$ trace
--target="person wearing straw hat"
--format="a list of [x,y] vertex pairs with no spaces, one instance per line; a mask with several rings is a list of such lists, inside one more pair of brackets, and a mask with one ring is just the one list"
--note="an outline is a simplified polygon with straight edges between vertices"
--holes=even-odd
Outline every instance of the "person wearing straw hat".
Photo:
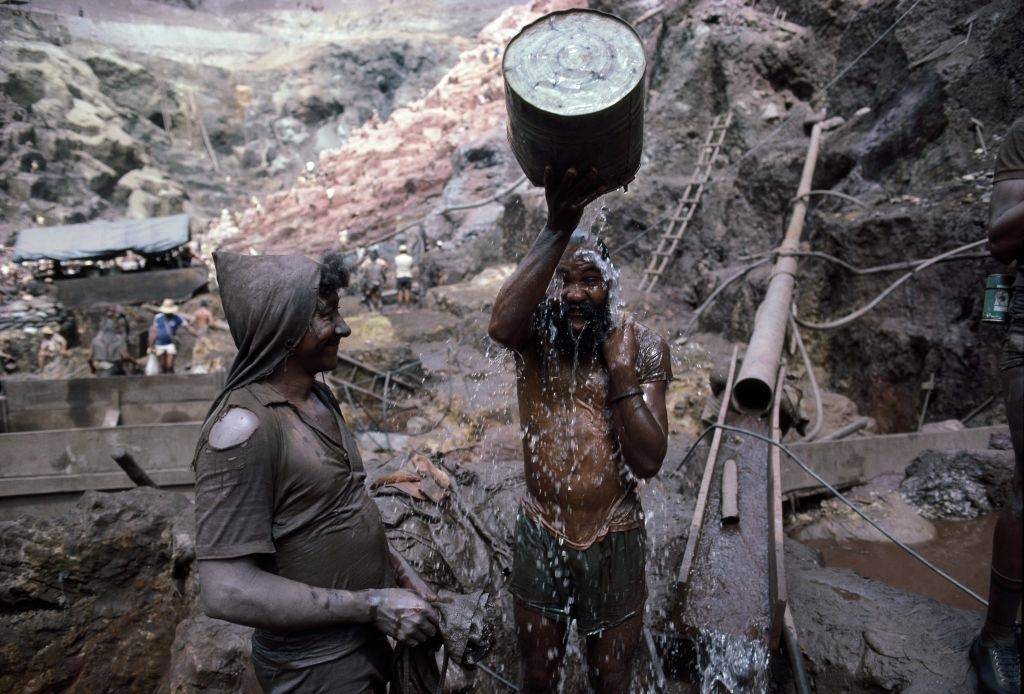
[[149,335],[150,348],[159,361],[161,373],[174,373],[174,368],[177,351],[175,339],[178,329],[183,328],[193,336],[198,338],[198,334],[178,312],[179,308],[172,299],[165,297],[150,328]]

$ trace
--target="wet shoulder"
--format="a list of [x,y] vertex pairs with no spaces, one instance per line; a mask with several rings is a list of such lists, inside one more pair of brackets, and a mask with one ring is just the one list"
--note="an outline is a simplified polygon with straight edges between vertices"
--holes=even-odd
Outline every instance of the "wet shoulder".
[[640,383],[651,383],[661,381],[671,381],[673,377],[671,366],[671,355],[668,343],[662,336],[647,326],[635,320],[637,346],[636,369]]

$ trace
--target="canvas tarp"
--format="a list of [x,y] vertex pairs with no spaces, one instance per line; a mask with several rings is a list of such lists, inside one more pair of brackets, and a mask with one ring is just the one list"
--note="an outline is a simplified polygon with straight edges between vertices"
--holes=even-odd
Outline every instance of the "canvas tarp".
[[189,241],[189,226],[187,213],[169,216],[144,219],[127,219],[112,221],[97,221],[72,225],[30,228],[19,231],[15,246],[14,261],[48,259],[60,261],[108,258],[122,254],[128,250],[146,255],[159,254],[181,246]]

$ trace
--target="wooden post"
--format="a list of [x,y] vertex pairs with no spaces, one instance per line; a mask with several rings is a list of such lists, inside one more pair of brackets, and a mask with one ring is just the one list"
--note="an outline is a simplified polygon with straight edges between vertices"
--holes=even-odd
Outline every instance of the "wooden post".
[[113,450],[112,455],[113,460],[117,463],[133,483],[138,486],[155,487],[159,487],[146,472],[139,466],[130,453],[123,448],[119,447]]

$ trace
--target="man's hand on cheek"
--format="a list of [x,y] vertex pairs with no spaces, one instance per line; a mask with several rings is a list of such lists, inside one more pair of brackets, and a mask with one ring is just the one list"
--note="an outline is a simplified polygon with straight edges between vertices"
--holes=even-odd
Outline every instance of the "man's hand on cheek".
[[630,319],[622,319],[602,344],[602,351],[609,373],[613,375],[631,373],[634,367],[637,348],[634,322]]

